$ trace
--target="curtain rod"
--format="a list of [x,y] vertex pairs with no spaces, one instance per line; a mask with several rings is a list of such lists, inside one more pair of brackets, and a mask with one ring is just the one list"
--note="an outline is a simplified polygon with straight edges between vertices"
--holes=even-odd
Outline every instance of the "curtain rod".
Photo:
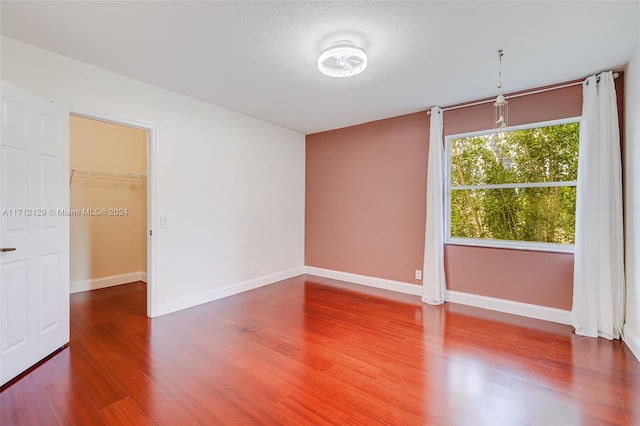
[[[534,94],[543,93],[549,91],[570,87],[583,84],[583,81],[579,81],[571,83],[562,84],[545,88],[516,94],[508,96],[505,96],[506,99],[510,99]],[[453,110],[460,109],[473,106],[485,104],[494,102],[495,98],[460,105],[442,108],[442,112]],[[613,74],[614,80],[620,76],[619,72],[614,72]],[[429,109],[426,114],[431,115],[431,111]],[[599,82],[600,77],[598,77]]]

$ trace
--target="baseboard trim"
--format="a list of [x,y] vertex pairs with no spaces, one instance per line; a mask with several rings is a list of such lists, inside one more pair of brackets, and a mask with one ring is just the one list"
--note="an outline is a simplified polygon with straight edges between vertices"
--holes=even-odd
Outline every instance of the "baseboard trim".
[[[472,306],[495,311],[570,325],[571,321],[571,312],[565,310],[496,298],[448,290],[445,293],[445,300],[448,302]],[[396,281],[361,275],[309,266],[303,268],[307,274],[333,279],[414,295],[420,296],[422,292],[422,286]]]
[[640,338],[631,328],[628,324],[624,324],[623,329],[623,340],[629,348],[639,362],[640,362]]
[[220,288],[218,288],[195,294],[172,301],[164,303],[159,303],[154,311],[154,317],[164,315],[184,309],[192,307],[254,289],[303,274],[305,268],[299,267],[270,274],[243,281]]
[[138,281],[142,281],[147,282],[147,272],[136,272],[109,276],[84,280],[75,281],[70,283],[70,293],[74,293],[99,289]]
[[304,270],[306,274],[314,275],[326,278],[334,279],[368,286],[403,293],[420,296],[422,291],[422,286],[403,282],[379,278],[338,271],[308,266],[304,266]]
[[571,325],[571,311],[520,302],[455,291],[447,290],[445,293],[445,300],[449,302],[482,308],[532,318],[539,319],[562,324]]

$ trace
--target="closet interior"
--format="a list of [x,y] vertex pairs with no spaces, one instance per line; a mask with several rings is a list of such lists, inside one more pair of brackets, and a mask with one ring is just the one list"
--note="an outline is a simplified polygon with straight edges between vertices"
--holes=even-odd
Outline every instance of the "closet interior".
[[147,259],[147,131],[103,121],[72,115],[70,119],[70,169],[69,173],[70,197],[70,284],[71,293],[90,290],[137,281],[146,281]]

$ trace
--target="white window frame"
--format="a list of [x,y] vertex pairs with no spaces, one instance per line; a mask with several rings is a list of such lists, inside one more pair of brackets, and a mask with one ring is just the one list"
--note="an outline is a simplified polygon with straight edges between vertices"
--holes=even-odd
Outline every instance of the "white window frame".
[[[578,186],[578,181],[548,182],[520,183],[490,184],[482,185],[451,186],[451,140],[456,139],[487,135],[496,132],[496,128],[478,131],[445,136],[445,244],[454,245],[476,246],[509,249],[570,253],[574,253],[574,245],[543,242],[535,242],[493,239],[485,239],[454,237],[451,236],[451,190],[516,188],[539,187]],[[540,122],[508,127],[502,130],[508,132],[580,122],[581,116]]]

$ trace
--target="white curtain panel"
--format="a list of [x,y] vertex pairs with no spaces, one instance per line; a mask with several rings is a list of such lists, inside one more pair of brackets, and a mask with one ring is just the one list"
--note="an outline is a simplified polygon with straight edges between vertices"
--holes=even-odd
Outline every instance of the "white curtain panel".
[[622,187],[620,140],[615,88],[612,72],[606,72],[597,76],[591,76],[583,83],[583,107],[580,127],[577,202],[576,210],[574,280],[572,323],[578,335],[611,339],[620,339],[623,322],[624,285]]
[[423,270],[423,286],[422,301],[436,306],[444,302],[446,284],[444,268],[444,174],[443,115],[441,108],[435,107],[431,109],[429,150],[427,179],[426,212],[425,244]]

